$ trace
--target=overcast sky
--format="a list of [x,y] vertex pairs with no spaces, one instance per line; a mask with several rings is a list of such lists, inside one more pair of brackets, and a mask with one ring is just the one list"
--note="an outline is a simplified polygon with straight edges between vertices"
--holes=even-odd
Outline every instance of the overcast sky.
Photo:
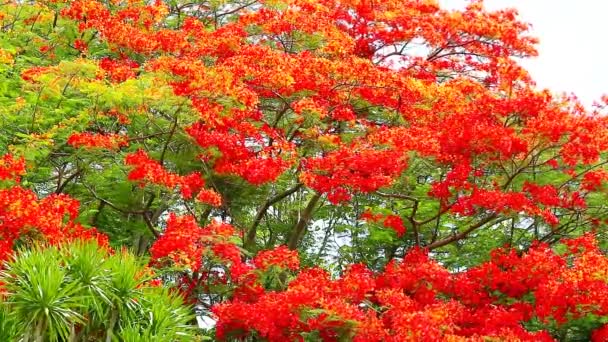
[[[608,0],[485,0],[485,4],[488,9],[496,9],[509,7],[518,9],[521,19],[533,25],[532,34],[540,39],[539,56],[524,63],[539,87],[548,88],[555,92],[574,92],[585,104],[589,105],[603,94],[608,93]],[[459,7],[466,3],[466,0],[438,0],[445,7]]]

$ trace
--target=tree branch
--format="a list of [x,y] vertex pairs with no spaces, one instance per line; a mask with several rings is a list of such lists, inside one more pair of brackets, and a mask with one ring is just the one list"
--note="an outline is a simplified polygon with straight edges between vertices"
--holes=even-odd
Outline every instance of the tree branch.
[[62,183],[58,184],[57,189],[56,187],[55,193],[58,194],[62,193],[65,188],[69,182],[70,182],[80,175],[81,173],[82,175],[83,169],[79,169],[65,179]]
[[[462,239],[475,230],[481,227],[497,218],[499,216],[495,213],[493,213],[476,223],[472,225],[463,231],[444,239],[437,241],[426,246],[430,250],[438,248]],[[505,218],[501,220],[507,220]]]
[[285,191],[270,198],[260,207],[258,211],[251,227],[248,231],[244,243],[244,248],[248,249],[252,247],[257,233],[257,228],[265,215],[267,211],[271,206],[298,191],[303,185],[302,183],[298,183],[297,185]]
[[312,217],[312,214],[317,203],[321,197],[321,194],[315,193],[308,203],[305,209],[300,218],[294,227],[288,243],[288,248],[292,250],[296,249]]
[[393,198],[400,199],[408,200],[413,202],[412,210],[411,214],[407,218],[411,224],[414,235],[415,245],[419,247],[420,243],[419,228],[420,222],[416,221],[415,218],[419,206],[420,200],[412,196],[401,194],[392,194],[380,192],[377,192],[377,194],[383,197]]

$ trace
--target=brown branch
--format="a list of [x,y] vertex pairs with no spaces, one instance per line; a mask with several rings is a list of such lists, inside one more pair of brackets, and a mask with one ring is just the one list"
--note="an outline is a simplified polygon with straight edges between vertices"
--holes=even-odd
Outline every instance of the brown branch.
[[[83,169],[79,169],[65,179],[64,181],[59,184],[58,185],[55,191],[56,194],[58,194],[62,193],[65,188],[69,182],[70,182],[83,173]],[[60,179],[57,181],[60,182]]]
[[491,222],[499,216],[495,212],[485,218],[470,226],[463,231],[441,240],[439,240],[426,246],[430,250],[438,248],[462,239],[475,230],[485,225],[486,224]]
[[411,214],[407,218],[410,223],[411,223],[415,241],[416,246],[420,245],[419,227],[420,223],[414,219],[415,217],[419,206],[420,200],[412,196],[401,194],[392,194],[380,192],[377,192],[377,194],[383,197],[393,198],[400,199],[408,200],[413,202],[412,210]]
[[247,236],[245,238],[244,245],[245,249],[250,249],[255,241],[255,237],[257,233],[257,229],[269,208],[274,204],[286,198],[297,191],[302,187],[302,183],[298,183],[297,185],[273,197],[268,199],[260,208],[255,216],[253,223],[247,232]]
[[300,218],[292,230],[292,233],[289,239],[288,246],[289,249],[293,250],[297,249],[299,243],[312,217],[313,212],[315,207],[317,203],[321,198],[321,194],[315,193],[308,203],[305,209]]
[[170,129],[169,135],[166,142],[163,147],[159,161],[161,165],[164,165],[164,161],[168,147],[176,131],[178,124],[178,115],[183,105],[183,101],[177,109],[174,115],[172,125]]
[[270,198],[260,207],[258,211],[251,227],[248,231],[244,243],[244,248],[248,249],[252,247],[257,233],[257,228],[270,207],[276,203],[284,199],[294,193],[298,191],[304,184],[298,183],[297,185],[285,191]]
[[442,208],[440,204],[440,209],[437,214],[427,219],[420,222],[419,221],[419,225],[424,225],[433,221],[437,219],[441,216],[449,211],[455,203],[455,202],[445,206]]
[[159,233],[154,227],[152,221],[149,216],[149,211],[145,210],[141,210],[135,211],[123,209],[115,205],[111,202],[98,196],[96,192],[92,188],[85,184],[82,185],[88,189],[91,194],[98,200],[111,208],[123,214],[143,215],[142,216],[148,228],[153,235],[157,238],[161,235]]
[[229,11],[217,14],[216,18],[218,19],[224,16],[228,15],[233,14],[239,11],[255,4],[259,1],[257,0],[247,3],[244,4],[234,9],[230,10]]
[[93,226],[96,226],[102,211],[106,204],[104,201],[99,200],[99,204],[97,208],[97,210],[94,215],[90,220],[90,224]]
[[419,206],[419,202],[417,200],[413,205],[412,212],[408,219],[411,223],[414,236],[415,244],[416,246],[420,246],[420,239],[419,232],[418,223],[415,219],[415,216],[417,212]]
[[148,135],[142,136],[132,137],[127,139],[128,142],[144,140],[155,137],[164,135],[170,133],[170,131],[161,131],[163,132],[153,133]]
[[390,193],[376,192],[379,196],[391,198],[402,199],[409,200],[413,202],[419,202],[419,199],[416,198],[412,196],[401,194],[394,194]]
[[132,211],[120,208],[115,205],[111,202],[99,196],[91,187],[84,183],[81,184],[91,193],[91,194],[94,198],[104,203],[113,209],[121,213],[126,214],[136,214],[138,215],[143,214],[143,211]]
[[154,224],[149,216],[148,212],[144,212],[143,215],[142,215],[146,224],[146,225],[155,238],[157,238],[161,235],[160,234],[154,227]]
[[431,243],[433,243],[438,240],[437,239],[439,234],[439,229],[440,225],[441,217],[440,215],[437,215],[436,220],[431,239]]

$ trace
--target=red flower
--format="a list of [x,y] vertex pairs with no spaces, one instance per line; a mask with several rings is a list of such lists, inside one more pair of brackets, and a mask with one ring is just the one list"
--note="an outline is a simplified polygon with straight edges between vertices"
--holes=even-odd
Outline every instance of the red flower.
[[10,154],[6,154],[0,158],[0,181],[2,180],[11,179],[19,182],[20,176],[25,175],[25,160],[22,158],[16,159]]
[[401,237],[406,231],[402,218],[396,215],[387,215],[385,218],[383,223],[385,227],[387,227],[393,229],[397,234],[397,236]]
[[[129,154],[125,157],[125,163],[133,167],[128,176],[128,180],[138,181],[140,186],[144,186],[148,183],[157,184],[173,190],[179,186],[181,193],[184,199],[190,199],[204,187],[205,183],[199,172],[194,172],[186,176],[182,176],[168,171],[158,162],[149,158],[149,156],[142,150],[138,150],[137,152]],[[203,199],[208,200],[207,204],[215,205],[219,204],[216,197],[215,199],[211,190],[206,190],[204,194],[199,196]]]
[[127,137],[117,134],[97,134],[86,132],[82,133],[74,133],[68,138],[67,143],[75,147],[96,148],[100,148],[112,150],[121,148],[122,147],[128,146]]
[[266,270],[271,267],[275,266],[279,268],[291,270],[297,270],[300,265],[297,251],[288,250],[287,246],[279,246],[272,250],[266,250],[259,253],[256,256],[253,260],[255,267],[261,270]]
[[74,48],[82,52],[86,52],[87,48],[87,43],[80,39],[76,39],[73,43]]

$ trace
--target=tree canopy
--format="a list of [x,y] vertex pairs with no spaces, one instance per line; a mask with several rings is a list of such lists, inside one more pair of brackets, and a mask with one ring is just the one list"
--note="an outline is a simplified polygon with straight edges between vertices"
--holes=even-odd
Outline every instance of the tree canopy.
[[[435,0],[271,0],[151,1],[136,0],[8,1],[0,7],[0,157],[0,255],[6,262],[4,276],[6,315],[14,319],[23,313],[14,279],[41,255],[57,260],[87,248],[100,254],[125,253],[150,276],[135,286],[174,289],[202,316],[209,316],[218,324],[211,330],[194,332],[195,319],[175,310],[175,327],[159,329],[143,324],[139,315],[168,313],[150,304],[127,320],[122,313],[125,303],[90,293],[59,261],[52,271],[76,284],[74,294],[91,297],[91,306],[69,308],[76,318],[70,326],[43,315],[5,333],[38,341],[95,337],[128,341],[194,338],[267,340],[444,341],[591,339],[604,342],[608,333],[608,283],[606,190],[608,137],[607,96],[590,109],[580,104],[574,95],[557,95],[537,87],[519,60],[537,55],[535,39],[513,9],[489,11],[477,0],[458,10],[443,10]],[[186,307],[164,289],[148,295],[171,307]],[[107,281],[120,270],[107,265]]]

